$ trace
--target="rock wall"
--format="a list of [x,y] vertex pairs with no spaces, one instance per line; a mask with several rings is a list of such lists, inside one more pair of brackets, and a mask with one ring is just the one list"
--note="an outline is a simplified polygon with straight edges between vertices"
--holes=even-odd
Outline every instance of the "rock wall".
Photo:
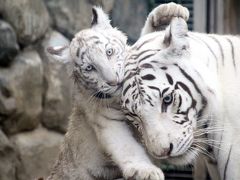
[[146,17],[148,9],[146,0],[55,0],[0,0],[0,180],[26,180],[44,177],[48,174],[57,155],[59,146],[63,140],[71,108],[72,87],[71,82],[64,66],[48,58],[45,50],[48,46],[53,45],[68,44],[75,33],[82,29],[89,27],[91,20],[91,7],[94,5],[101,5],[111,16],[113,25],[117,26],[127,34],[132,42],[137,39]]

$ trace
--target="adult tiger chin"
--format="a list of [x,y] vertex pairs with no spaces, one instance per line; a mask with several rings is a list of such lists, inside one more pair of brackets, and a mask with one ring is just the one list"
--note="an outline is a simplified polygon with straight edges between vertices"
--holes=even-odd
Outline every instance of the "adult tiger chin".
[[165,31],[152,33],[140,38],[131,48],[125,64],[125,80],[123,85],[122,104],[128,119],[136,126],[142,136],[147,151],[157,160],[163,158],[174,164],[186,164],[190,163],[201,153],[216,158],[220,175],[222,179],[240,179],[240,171],[235,170],[240,168],[240,161],[236,160],[240,157],[240,138],[239,134],[240,128],[240,123],[239,119],[240,111],[239,107],[240,97],[238,94],[240,87],[240,51],[240,38],[235,36],[225,35],[204,34],[188,32],[186,22],[181,18],[174,18],[169,26]]

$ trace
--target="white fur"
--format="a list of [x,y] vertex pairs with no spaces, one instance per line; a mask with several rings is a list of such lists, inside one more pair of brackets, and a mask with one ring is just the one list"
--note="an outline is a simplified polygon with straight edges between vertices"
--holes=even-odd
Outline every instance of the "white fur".
[[[139,71],[124,82],[123,92],[129,84],[132,86],[122,98],[123,103],[126,113],[134,113],[138,118],[131,117],[140,130],[147,149],[155,158],[168,158],[169,161],[175,164],[189,164],[197,156],[197,152],[192,151],[186,154],[190,146],[187,142],[194,143],[197,139],[193,134],[199,132],[199,127],[201,123],[205,124],[210,120],[209,128],[202,130],[202,136],[209,131],[211,132],[208,136],[211,140],[205,140],[205,143],[212,145],[214,150],[215,158],[217,159],[219,171],[222,179],[240,179],[240,161],[238,160],[240,156],[240,138],[239,134],[240,128],[240,110],[239,108],[240,96],[238,95],[240,87],[240,55],[239,51],[240,45],[240,41],[239,37],[230,36],[210,35],[187,32],[187,26],[183,19],[175,18],[165,32],[158,32],[147,35],[139,39],[131,49],[126,62],[126,77],[135,71]],[[192,95],[197,101],[196,112],[192,108],[192,112],[188,114],[190,120],[182,126],[173,121],[179,121],[174,117],[175,111],[174,106],[170,107],[166,113],[162,112],[161,107],[163,102],[157,91],[147,88],[153,86],[163,89],[168,86],[165,72],[159,68],[164,66],[168,68],[166,72],[170,74],[175,82],[184,82],[191,91]],[[176,64],[184,70],[196,83],[198,87],[207,100],[207,105],[199,121],[197,122],[196,113],[201,107],[201,97],[194,86],[174,64]],[[135,60],[136,55],[150,49],[161,49],[161,51],[152,52],[152,56],[140,62],[141,57]],[[138,86],[134,86],[132,82],[136,82],[147,74],[151,74],[155,75],[156,79],[151,81],[144,81]],[[133,99],[132,93],[136,88],[139,95],[137,99]],[[140,68],[145,63],[151,64],[154,68]],[[183,99],[181,108],[188,107],[188,101]],[[169,151],[170,143],[173,143],[173,149],[168,156],[165,151]],[[152,107],[146,100],[148,94],[151,98]],[[202,146],[203,153],[208,153],[205,146]],[[189,100],[189,95],[186,94],[181,96]],[[143,87],[146,91],[144,94],[139,87]],[[187,136],[182,134],[187,127]],[[185,143],[181,150],[177,149],[181,147],[181,143]],[[177,91],[184,93],[179,87]],[[230,41],[233,43],[233,50]],[[217,132],[211,131],[211,128]],[[134,108],[136,104],[138,108]],[[157,63],[152,62],[157,61]]]
[[[109,169],[108,165],[117,165],[122,172],[125,178],[151,180],[161,180],[165,178],[160,168],[152,164],[143,147],[133,138],[132,133],[124,121],[125,118],[120,109],[117,96],[119,92],[118,85],[123,79],[123,65],[125,54],[128,48],[125,36],[119,31],[110,26],[108,17],[101,8],[95,8],[97,21],[91,29],[81,31],[77,34],[69,46],[61,47],[51,47],[47,49],[53,58],[69,65],[71,73],[75,81],[75,87],[74,106],[67,134],[57,162],[48,180],[59,179],[77,179],[90,180],[94,177],[102,177],[105,179],[112,179],[118,177],[119,173],[117,168]],[[100,90],[112,95],[112,99],[100,100],[92,97],[92,94]],[[112,56],[106,56],[106,47],[110,45],[113,49],[115,54]],[[87,65],[94,65],[95,71],[90,72],[86,71]],[[147,19],[147,24],[151,24],[158,20],[157,15],[154,19]],[[99,38],[100,43],[90,38],[96,36]],[[115,44],[111,40],[116,40],[119,42]],[[121,43],[123,47],[116,47]],[[161,13],[158,13],[162,19]],[[87,56],[82,59],[81,56]]]

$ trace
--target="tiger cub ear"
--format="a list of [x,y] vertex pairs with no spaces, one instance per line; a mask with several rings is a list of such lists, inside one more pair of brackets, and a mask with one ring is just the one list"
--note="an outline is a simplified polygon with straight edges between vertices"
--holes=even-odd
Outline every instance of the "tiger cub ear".
[[51,46],[46,49],[50,57],[54,58],[53,59],[63,63],[67,63],[71,61],[71,58],[69,46]]
[[92,9],[92,18],[91,27],[94,28],[98,28],[105,29],[112,28],[108,15],[105,13],[101,7],[94,6]]
[[174,17],[176,18],[173,18],[170,24],[165,31],[164,41],[162,42],[167,46],[165,47],[170,47],[174,49],[175,50],[186,50],[189,46],[187,39],[188,27],[186,21],[182,18],[178,17]]

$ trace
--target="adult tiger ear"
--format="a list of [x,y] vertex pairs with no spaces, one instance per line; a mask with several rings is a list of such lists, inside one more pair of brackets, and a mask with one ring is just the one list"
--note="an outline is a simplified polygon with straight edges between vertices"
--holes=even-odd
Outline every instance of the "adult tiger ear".
[[51,46],[46,49],[48,53],[50,56],[51,57],[56,60],[63,63],[67,63],[71,61],[71,58],[69,46]]
[[177,17],[176,17],[172,19],[171,23],[165,31],[165,35],[163,43],[172,50],[177,53],[181,53],[184,51],[182,50],[186,50],[189,48],[189,44],[187,39],[188,27],[186,22],[183,18]]
[[98,28],[105,29],[112,28],[108,15],[105,13],[101,7],[94,6],[92,9],[92,18],[91,27],[94,28]]

